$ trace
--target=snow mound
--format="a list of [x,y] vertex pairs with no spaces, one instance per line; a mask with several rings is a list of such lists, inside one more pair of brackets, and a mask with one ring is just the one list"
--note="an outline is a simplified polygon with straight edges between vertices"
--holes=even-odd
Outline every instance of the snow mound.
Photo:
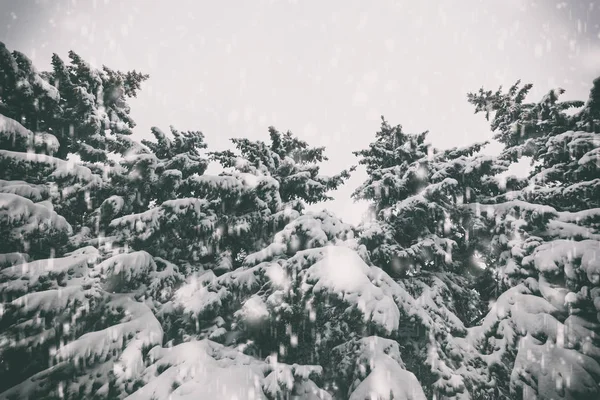
[[528,335],[519,342],[519,349],[511,376],[511,391],[521,392],[523,399],[535,398],[548,399],[587,399],[598,398],[600,391],[598,384],[600,380],[600,365],[591,357],[563,347],[557,346],[551,342],[543,343]]
[[9,239],[13,241],[26,241],[29,236],[35,233],[48,233],[53,231],[62,232],[68,234],[72,234],[72,228],[66,220],[55,212],[42,205],[34,203],[30,200],[14,194],[8,193],[0,193],[0,222],[1,226],[10,227],[10,231],[4,239]]
[[248,265],[253,265],[302,250],[321,247],[329,243],[340,243],[346,240],[354,237],[353,231],[351,226],[344,223],[327,211],[322,211],[316,213],[310,212],[298,217],[284,227],[284,229],[276,234],[272,243],[261,251],[251,254],[245,259],[244,263]]
[[0,158],[5,162],[11,162],[14,168],[20,170],[25,170],[33,165],[37,167],[45,168],[50,172],[49,176],[55,180],[71,180],[81,183],[99,186],[102,182],[102,178],[98,175],[94,174],[88,167],[76,164],[72,162],[64,160],[43,154],[26,153],[2,150],[0,150]]
[[343,344],[333,349],[334,357],[340,358],[339,369],[348,371],[354,382],[350,389],[349,400],[377,399],[386,400],[422,400],[426,399],[420,384],[415,375],[406,370],[400,354],[400,347],[396,341],[375,336],[371,336]]
[[148,353],[152,363],[141,375],[141,380],[145,385],[125,399],[132,400],[170,399],[174,400],[193,399],[252,399],[256,400],[269,398],[265,394],[284,396],[289,395],[296,399],[299,394],[309,394],[313,397],[299,397],[310,399],[327,400],[331,398],[309,379],[309,375],[321,373],[319,367],[287,365],[270,358],[265,361],[261,361],[230,348],[208,340],[186,342],[170,348],[155,347]]
[[173,304],[182,308],[183,312],[194,316],[201,315],[208,310],[213,310],[221,306],[222,302],[222,298],[223,291],[213,291],[209,290],[209,285],[215,280],[215,275],[210,271],[200,276],[192,275],[174,294]]
[[0,192],[5,193],[9,193],[21,196],[30,200],[34,202],[38,202],[48,198],[50,195],[50,188],[48,185],[36,184],[31,184],[24,181],[12,181],[0,180]]
[[384,328],[387,333],[397,330],[400,317],[400,312],[393,298],[385,293],[382,289],[374,285],[369,278],[370,268],[355,251],[343,246],[327,246],[324,251],[324,255],[322,259],[314,264],[306,270],[306,282],[314,284],[313,290],[318,293],[323,292],[330,293],[349,303],[353,304],[364,314],[364,319]]
[[[39,260],[17,264],[0,271],[0,293],[7,295],[13,295],[35,291],[42,285],[48,287],[49,278],[56,279],[61,276],[66,276],[71,277],[68,279],[86,276],[87,272],[89,266],[97,261],[99,254],[97,250],[93,247],[87,247],[68,254],[64,257],[60,258]],[[60,287],[56,286],[52,288],[58,289]]]
[[137,283],[143,280],[156,270],[156,265],[151,255],[144,251],[132,252],[134,253],[120,254],[116,255],[102,262],[94,267],[94,275],[101,276],[105,282],[104,285],[105,290],[112,292],[131,291],[130,283]]
[[161,344],[163,335],[162,327],[152,312],[145,304],[136,302],[124,295],[117,296],[108,303],[108,308],[124,310],[124,318],[118,323],[103,330],[87,333],[72,342],[58,348],[56,354],[56,359],[60,361],[65,360],[74,360],[86,362],[90,360],[102,360],[106,361],[112,358],[113,354],[121,354],[115,361],[114,370],[117,379],[128,379],[141,373],[144,365],[142,352],[145,347]]
[[555,240],[550,242],[542,244],[535,249],[534,254],[523,259],[523,264],[527,265],[533,262],[536,269],[542,274],[557,275],[562,269],[567,278],[572,279],[577,279],[579,268],[585,274],[589,282],[595,285],[600,285],[600,241],[592,240],[585,240],[576,242],[571,240]]
[[60,145],[56,137],[47,133],[34,133],[24,127],[16,121],[1,114],[0,115],[0,148],[4,148],[8,147],[12,150],[25,152],[29,150],[33,150],[50,154],[55,153],[58,149]]

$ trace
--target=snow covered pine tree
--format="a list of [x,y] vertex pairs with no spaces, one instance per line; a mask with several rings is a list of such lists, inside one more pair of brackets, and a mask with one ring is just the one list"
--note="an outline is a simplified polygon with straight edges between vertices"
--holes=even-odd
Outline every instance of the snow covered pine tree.
[[[304,205],[324,200],[349,176],[349,170],[328,178],[318,173],[325,151],[271,127],[269,143],[234,138],[235,151],[207,152],[202,133],[152,130],[156,142],[137,143],[129,138],[133,125],[126,99],[135,95],[146,75],[93,68],[72,52],[68,66],[55,55],[50,73],[38,73],[25,56],[0,46],[0,311],[0,399],[82,398],[181,399],[191,398],[318,399],[478,399],[525,398],[585,399],[598,397],[600,296],[598,170],[600,111],[600,80],[596,80],[588,102],[558,102],[559,91],[551,91],[540,103],[523,103],[530,86],[511,88],[508,93],[480,91],[469,98],[478,111],[494,112],[492,127],[506,148],[498,158],[477,155],[484,143],[440,152],[425,143],[426,134],[410,135],[384,121],[374,143],[357,154],[368,171],[368,179],[355,193],[355,198],[372,200],[375,220],[356,229],[327,212],[304,212]],[[537,160],[528,179],[498,179],[509,174],[510,164],[526,154]],[[478,292],[468,288],[493,283],[507,292],[489,297],[492,307],[484,317]],[[210,161],[220,162],[225,171],[216,176],[204,174]],[[479,258],[488,266],[482,275]]]
[[[190,274],[186,281],[157,312],[170,336],[166,348],[157,347],[149,353],[153,361],[142,374],[143,387],[131,395],[131,399],[170,398],[187,398],[199,393],[227,398],[310,399],[330,399],[333,392],[343,398],[362,399],[375,391],[385,397],[395,392],[395,398],[424,398],[419,383],[413,375],[404,370],[397,343],[373,336],[364,338],[365,330],[386,333],[397,329],[397,309],[389,289],[386,295],[381,287],[390,283],[379,283],[381,270],[369,268],[359,255],[361,249],[353,238],[354,230],[327,212],[301,214],[304,203],[313,203],[327,198],[327,192],[339,186],[349,174],[348,170],[332,177],[320,176],[318,163],[324,159],[323,148],[312,148],[288,132],[284,134],[270,128],[270,143],[240,139],[233,140],[238,152],[225,151],[211,154],[226,170],[218,176],[196,175],[183,185],[190,195],[198,196],[215,212],[212,235],[205,238],[206,248],[197,260],[190,259]],[[124,217],[130,219],[126,227],[147,223],[160,232],[161,221],[140,214]],[[117,229],[124,225],[117,219],[111,224]]]
[[409,328],[408,332],[401,331],[393,337],[403,348],[403,353],[409,361],[408,368],[418,376],[429,398],[444,399],[466,399],[485,394],[491,390],[488,376],[476,370],[471,360],[472,354],[463,350],[467,328],[479,315],[481,309],[478,293],[469,288],[480,269],[473,260],[476,250],[463,223],[469,219],[470,211],[463,206],[480,195],[478,182],[485,176],[494,173],[494,163],[490,157],[475,155],[486,143],[442,151],[438,151],[426,143],[427,132],[415,135],[404,133],[401,125],[391,126],[382,118],[381,130],[376,134],[376,139],[367,149],[356,152],[367,169],[368,179],[354,194],[355,198],[371,200],[375,219],[361,228],[360,241],[368,250],[371,261],[392,275],[397,286],[407,293],[403,295],[406,300],[399,304],[403,324]]
[[[388,281],[380,270],[369,268],[355,250],[361,250],[353,238],[353,229],[327,213],[302,214],[303,204],[327,199],[327,192],[338,187],[349,175],[348,170],[330,178],[319,174],[318,162],[325,160],[322,148],[310,148],[306,142],[270,129],[271,144],[234,140],[240,154],[221,152],[210,155],[227,169],[218,176],[203,176],[208,161],[200,151],[205,147],[201,133],[171,131],[172,138],[153,128],[157,143],[145,142],[143,146],[126,139],[132,125],[125,99],[133,94],[145,76],[94,69],[72,53],[70,66],[54,56],[52,73],[37,73],[23,54],[2,50],[2,234],[9,239],[3,248],[0,288],[2,295],[0,351],[3,389],[0,398],[194,398],[198,396],[217,398],[331,398],[316,383],[361,399],[375,390],[386,397],[393,392],[396,398],[424,398],[415,377],[404,370],[397,344],[377,337],[362,338],[366,321],[373,321],[373,331],[390,332],[398,326],[392,294],[381,294]],[[327,369],[307,362],[332,359]]]
[[495,92],[482,90],[469,95],[469,101],[488,118],[493,114],[491,125],[504,149],[495,162],[499,169],[507,171],[499,177],[510,175],[509,165],[521,157],[529,156],[532,160],[531,170],[525,178],[500,179],[493,177],[482,183],[489,195],[470,206],[477,215],[472,224],[473,236],[479,238],[488,268],[496,278],[499,287],[509,288],[491,303],[491,309],[480,325],[469,330],[469,341],[477,348],[489,371],[498,377],[497,384],[506,398],[533,399],[588,399],[600,397],[600,205],[600,79],[596,79],[587,102],[557,100],[563,89],[552,90],[537,103],[523,102],[532,85],[520,86],[519,81],[505,93],[501,89]]
[[160,292],[162,283],[154,260],[146,253],[119,254],[123,249],[114,248],[93,233],[97,231],[95,216],[107,193],[111,193],[111,177],[121,169],[108,158],[109,153],[132,151],[137,146],[126,137],[133,125],[125,98],[134,95],[145,76],[135,73],[122,74],[105,68],[101,71],[93,69],[71,52],[71,65],[65,66],[56,55],[53,59],[53,72],[39,74],[23,54],[9,51],[0,43],[0,180],[0,229],[2,240],[0,262],[0,381],[1,399],[116,397],[122,380],[142,362],[142,351],[148,346],[162,343],[162,329],[148,305],[135,299],[134,294]]

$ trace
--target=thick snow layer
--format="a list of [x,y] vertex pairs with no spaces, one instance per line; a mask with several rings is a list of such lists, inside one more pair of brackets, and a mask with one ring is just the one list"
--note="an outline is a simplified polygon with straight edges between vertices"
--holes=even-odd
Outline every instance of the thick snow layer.
[[68,287],[29,293],[12,301],[12,304],[18,308],[19,312],[25,315],[32,311],[38,311],[44,313],[58,313],[75,304],[76,302],[84,304],[88,303],[87,299],[91,296],[93,289],[87,290],[83,290],[81,286],[66,286]]
[[192,182],[199,187],[204,188],[208,192],[212,191],[225,192],[234,195],[239,195],[243,191],[244,187],[243,181],[238,179],[234,176],[224,175],[195,175],[190,178],[190,182]]
[[144,366],[142,350],[150,346],[162,344],[163,331],[161,326],[154,314],[145,304],[137,302],[125,295],[118,295],[108,303],[108,307],[114,309],[124,309],[125,315],[121,321],[103,330],[88,333],[69,343],[58,348],[56,354],[57,360],[71,360],[80,361],[96,360],[107,361],[112,358],[114,354],[119,354],[114,363],[114,371],[118,380],[132,378],[142,372]]
[[375,399],[388,400],[426,400],[420,384],[414,374],[402,368],[386,354],[371,360],[372,371],[365,380],[360,383],[358,387],[354,390],[349,398],[351,400]]
[[191,222],[193,217],[193,221],[199,232],[210,231],[214,228],[215,221],[214,217],[208,210],[209,204],[207,200],[194,198],[184,198],[180,199],[166,201],[159,206],[151,209],[142,213],[125,216],[113,220],[110,224],[111,228],[119,230],[121,234],[127,237],[136,237],[141,240],[147,240],[162,229],[175,218],[189,216]]
[[406,370],[400,355],[400,349],[397,341],[371,336],[341,345],[333,350],[334,354],[343,358],[339,368],[351,368],[349,372],[354,380],[349,396],[350,400],[378,399],[385,400],[422,400],[426,399],[420,384],[415,375]]
[[557,212],[553,207],[537,204],[530,203],[520,200],[513,200],[498,204],[486,204],[472,203],[467,205],[468,208],[476,212],[477,216],[485,212],[487,218],[500,218],[505,216],[510,213],[514,213],[521,216],[523,218],[532,214],[543,216],[544,215],[551,217],[558,216]]
[[312,380],[308,379],[295,384],[290,400],[333,400],[330,394],[324,390],[319,388]]
[[44,79],[37,72],[32,65],[32,70],[35,72],[32,74],[33,80],[33,84],[40,88],[44,93],[47,96],[54,101],[58,103],[60,99],[60,95],[59,90]]
[[193,188],[197,195],[213,199],[217,198],[222,201],[235,200],[250,197],[259,204],[260,209],[264,207],[274,211],[281,206],[281,199],[279,196],[279,182],[270,176],[259,175],[237,172],[218,175],[195,175],[188,178],[187,183]]
[[[257,290],[261,282],[259,277],[265,272],[276,266],[266,263],[251,267],[242,267],[224,274],[217,278],[212,271],[202,272],[190,276],[187,280],[174,294],[173,305],[182,309],[184,313],[198,316],[221,307],[225,300],[233,295],[243,296]],[[248,312],[252,313],[259,311],[258,314],[264,314],[263,306],[258,299],[254,299],[245,307],[249,307],[244,311],[240,310],[238,315],[242,316]],[[285,280],[286,274],[282,269],[280,278]]]
[[588,227],[582,226],[575,223],[566,222],[559,220],[552,220],[548,222],[547,229],[547,234],[550,236],[562,239],[587,239],[600,240],[600,234],[594,232]]
[[237,269],[221,276],[216,281],[221,285],[233,288],[236,292],[241,294],[250,292],[255,289],[258,289],[259,279],[259,275],[268,264],[264,264],[247,268],[245,267]]
[[144,282],[156,269],[156,265],[151,255],[144,251],[132,252],[134,253],[120,254],[116,255],[102,262],[94,267],[94,274],[103,277],[105,290],[112,292],[130,291],[131,282]]
[[523,399],[537,398],[542,399],[594,399],[600,397],[600,365],[592,358],[571,349],[558,346],[552,342],[543,343],[528,335],[519,342],[518,352],[511,376],[511,390],[522,389]]
[[583,166],[587,164],[591,164],[592,167],[596,167],[600,162],[600,147],[591,150],[581,157],[578,162],[579,165]]
[[112,214],[110,215],[115,215],[119,214],[122,210],[125,204],[125,200],[120,196],[113,195],[102,202],[101,208],[104,209],[110,208]]
[[11,227],[10,234],[15,239],[21,238],[26,239],[26,237],[34,232],[62,231],[68,234],[72,234],[72,228],[64,218],[53,211],[42,205],[34,203],[30,200],[15,194],[7,193],[0,193],[0,221],[3,225]]
[[4,253],[0,254],[0,269],[27,262],[29,260],[29,256],[25,253],[14,252],[10,253]]
[[563,212],[559,213],[559,220],[562,222],[581,224],[584,224],[595,221],[600,221],[600,208],[593,208],[574,212]]
[[199,276],[193,275],[188,278],[187,282],[178,289],[174,295],[173,304],[182,308],[184,313],[195,315],[201,314],[208,310],[212,310],[221,306],[222,299],[220,294],[209,290],[209,286],[215,279],[214,272],[210,271]]
[[435,276],[431,278],[432,282],[428,285],[423,285],[420,296],[416,299],[416,304],[424,309],[427,313],[435,322],[439,326],[444,326],[453,331],[463,332],[465,328],[463,322],[448,308],[452,303],[452,294],[458,292],[458,290],[451,288],[439,278]]
[[551,136],[548,141],[548,153],[556,152],[561,153],[565,152],[565,147],[572,154],[578,154],[580,148],[585,149],[593,146],[596,147],[600,146],[598,139],[597,134],[592,132],[578,131],[567,131],[557,135]]
[[158,270],[154,270],[149,273],[149,281],[148,292],[150,296],[159,301],[164,302],[168,301],[174,293],[176,285],[185,280],[184,277],[176,265],[158,257],[153,258],[156,263],[162,264],[163,268]]
[[368,271],[368,267],[362,259],[353,251],[344,247],[327,246],[325,250],[323,259],[314,264],[309,268],[307,277],[309,281],[313,280],[318,281],[314,289],[318,291],[323,289],[341,293],[344,292],[357,292],[370,282],[366,275]]
[[20,170],[24,170],[32,165],[40,165],[53,171],[49,176],[56,180],[63,180],[72,179],[77,182],[92,185],[100,185],[102,181],[101,177],[95,174],[87,167],[47,155],[43,154],[26,153],[2,150],[0,150],[0,158],[11,161],[18,166]]
[[284,268],[278,263],[271,263],[268,267],[264,268],[265,274],[269,279],[274,287],[283,289],[288,287],[291,283],[289,278]]
[[[119,309],[123,316],[119,322],[103,330],[85,334],[68,343],[61,341],[59,347],[51,350],[52,365],[3,393],[0,393],[0,399],[21,398],[33,398],[39,396],[40,382],[45,384],[42,393],[52,393],[59,397],[64,392],[75,393],[79,392],[105,394],[110,377],[116,378],[116,387],[123,387],[131,379],[140,375],[144,369],[143,350],[162,343],[162,329],[151,310],[146,305],[134,301],[128,297],[122,295],[113,297],[106,306],[111,314]],[[72,374],[74,365],[79,372],[68,380],[55,382],[56,375]]]
[[241,309],[235,314],[244,321],[252,323],[257,322],[261,320],[269,317],[269,311],[266,305],[263,300],[260,296],[254,295],[245,301]]
[[55,277],[61,275],[72,276],[74,277],[87,275],[88,266],[98,261],[99,253],[94,247],[86,247],[69,254],[61,258],[37,260],[29,263],[24,263],[18,264],[0,271],[0,293],[26,293],[35,290],[40,284],[41,279],[47,280],[48,275]]
[[[571,315],[563,321],[564,316],[572,312],[566,308],[570,298],[579,296],[558,285],[552,284],[544,277],[553,278],[558,269],[565,263],[581,259],[590,245],[582,242],[569,242],[582,244],[572,249],[572,258],[564,254],[566,244],[556,241],[539,246],[540,253],[531,256],[531,260],[543,273],[538,280],[531,278],[503,293],[480,325],[469,329],[469,334],[464,340],[470,344],[463,347],[465,352],[472,352],[475,347],[484,353],[479,356],[487,365],[490,371],[498,369],[510,375],[510,389],[514,394],[522,391],[524,399],[532,398],[557,399],[597,398],[600,393],[599,381],[600,375],[600,366],[597,361],[600,351],[598,339],[600,326],[595,320],[591,322],[578,315]],[[507,362],[516,354],[514,366]],[[591,247],[595,250],[599,249],[596,244]]]
[[320,247],[325,245],[330,242],[334,243],[343,241],[354,237],[352,229],[350,225],[344,223],[331,214],[325,211],[315,213],[309,212],[295,219],[285,227],[282,231],[278,232],[270,245],[260,251],[247,256],[244,263],[248,265],[254,265],[277,257],[289,253],[293,253],[300,250]]
[[266,393],[295,396],[307,393],[314,397],[299,397],[305,399],[331,400],[329,396],[315,385],[308,377],[313,373],[320,373],[319,367],[280,364],[275,359],[260,361],[235,350],[207,340],[184,343],[170,348],[155,347],[148,353],[152,363],[141,375],[145,385],[127,398],[128,400],[161,399],[181,400],[186,399],[239,399],[267,400]]
[[265,378],[262,386],[265,393],[272,398],[280,398],[285,397],[285,393],[290,392],[294,389],[296,378],[301,378],[302,380],[306,380],[313,373],[320,375],[322,371],[322,367],[306,366],[290,365],[278,363],[276,358],[269,356],[266,360],[269,365],[269,370],[271,370]]
[[330,293],[356,306],[363,314],[365,319],[382,327],[389,333],[398,329],[400,312],[392,297],[384,293],[382,289],[374,285],[368,277],[369,267],[354,250],[342,246],[327,246],[324,251],[324,255],[322,259],[311,266],[306,272],[306,281],[314,284],[314,291]]
[[523,264],[527,265],[532,263],[540,273],[553,275],[563,271],[566,276],[571,279],[577,279],[577,270],[581,270],[586,276],[589,282],[595,285],[600,284],[600,241],[594,240],[585,240],[576,242],[571,240],[556,240],[543,244],[536,248],[533,254],[523,259]]
[[38,260],[28,264],[24,261],[10,268],[4,269],[0,275],[0,293],[15,299],[6,304],[13,318],[18,318],[16,323],[8,327],[5,332],[0,333],[0,352],[5,350],[7,346],[14,349],[42,345],[49,341],[57,339],[56,335],[61,329],[55,324],[46,327],[46,319],[48,315],[53,316],[53,321],[65,321],[69,323],[76,320],[87,312],[94,301],[100,297],[99,287],[92,280],[87,277],[88,266],[96,261],[98,254],[97,250],[91,247],[86,247],[78,250],[60,259]]
[[506,186],[506,182],[507,178],[513,177],[521,179],[528,177],[532,170],[532,158],[528,156],[522,156],[517,163],[511,163],[506,170],[498,174],[493,177],[498,183],[501,188]]
[[[127,398],[131,400],[154,399],[154,398],[187,399],[248,398],[265,399],[260,384],[262,377],[262,371],[261,364],[242,354],[207,341],[185,343],[171,348],[154,348],[149,354],[155,361],[142,375],[150,382]],[[156,370],[160,368],[165,370],[160,373]]]
[[403,287],[378,267],[369,267],[353,248],[357,244],[340,242],[339,246],[326,246],[300,251],[290,258],[261,263],[254,266],[245,266],[217,277],[211,272],[192,277],[176,293],[173,306],[200,318],[205,312],[228,308],[233,298],[240,301],[242,305],[236,315],[240,319],[251,324],[269,316],[275,321],[280,313],[291,311],[289,294],[290,289],[299,296],[294,301],[300,301],[308,312],[307,318],[319,318],[313,304],[323,298],[337,298],[330,307],[340,307],[334,313],[343,313],[355,310],[362,314],[366,323],[372,324],[383,332],[390,333],[399,330],[400,308],[403,314],[415,317],[428,327],[436,323],[426,315],[425,308],[412,298]]
[[16,121],[1,114],[0,115],[0,145],[9,144],[11,149],[19,151],[35,150],[44,152],[50,154],[55,153],[59,147],[59,143],[56,137],[47,133],[33,133]]

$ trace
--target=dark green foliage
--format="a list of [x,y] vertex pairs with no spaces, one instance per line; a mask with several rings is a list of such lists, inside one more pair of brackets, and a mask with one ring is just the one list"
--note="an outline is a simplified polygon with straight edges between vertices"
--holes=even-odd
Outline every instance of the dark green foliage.
[[[65,159],[69,153],[78,154],[83,161],[108,162],[108,152],[114,152],[123,154],[133,146],[131,140],[127,138],[135,124],[129,115],[130,111],[126,99],[135,96],[141,84],[149,76],[135,71],[127,72],[114,71],[106,67],[100,70],[93,68],[74,52],[69,52],[70,63],[66,64],[56,53],[52,59],[52,71],[43,73],[37,72],[29,59],[19,52],[9,52],[4,45],[0,43],[0,111],[3,115],[16,120],[32,131],[50,133],[57,137],[61,145],[55,156]],[[111,129],[111,135],[106,134],[107,129]]]
[[[497,379],[500,397],[529,398],[536,396],[583,398],[598,397],[600,389],[585,382],[596,381],[600,362],[593,354],[598,351],[596,342],[584,349],[575,343],[597,335],[598,319],[592,303],[598,304],[598,280],[588,268],[594,269],[598,243],[598,203],[600,185],[598,163],[600,143],[598,139],[598,79],[595,79],[588,101],[572,101],[560,102],[557,97],[565,91],[561,89],[551,91],[538,102],[524,103],[531,84],[518,89],[518,82],[505,93],[480,90],[478,94],[469,94],[469,100],[475,107],[475,113],[485,111],[498,140],[506,146],[496,161],[498,169],[503,169],[523,155],[532,157],[532,168],[520,184],[510,188],[503,187],[496,182],[497,188],[492,190],[493,182],[489,180],[487,193],[474,208],[476,213],[468,225],[479,242],[478,248],[488,268],[478,281],[476,287],[485,297],[498,303],[481,322],[478,351],[493,359],[499,356],[500,362],[491,363],[486,366]],[[562,388],[546,376],[568,376],[570,384]],[[571,343],[562,350],[551,350],[562,340]],[[562,367],[564,360],[587,360],[580,366],[575,362]],[[552,322],[538,326],[527,324],[535,319]],[[510,303],[511,313],[497,313],[498,309],[505,310]],[[555,333],[561,329],[565,332],[564,337]]]
[[324,148],[310,148],[308,143],[293,136],[291,132],[281,133],[271,126],[269,132],[271,141],[270,145],[260,141],[251,141],[247,139],[232,139],[240,156],[230,151],[212,153],[213,159],[219,162],[226,168],[235,168],[242,172],[266,174],[278,181],[281,200],[285,203],[296,200],[300,200],[308,204],[331,199],[326,192],[337,189],[348,177],[353,168],[343,171],[336,175],[330,177],[319,175],[319,163],[328,159],[324,155]]
[[373,208],[377,214],[376,221],[365,228],[362,239],[370,252],[372,261],[401,276],[414,273],[421,269],[456,270],[463,265],[470,255],[468,236],[463,226],[469,215],[460,205],[474,200],[479,193],[479,179],[492,172],[493,164],[489,158],[473,156],[485,143],[477,144],[461,149],[438,151],[426,144],[427,132],[417,135],[404,134],[400,125],[392,127],[384,119],[374,141],[369,148],[355,153],[361,158],[360,163],[366,165],[368,178],[353,194],[354,198],[373,201]]

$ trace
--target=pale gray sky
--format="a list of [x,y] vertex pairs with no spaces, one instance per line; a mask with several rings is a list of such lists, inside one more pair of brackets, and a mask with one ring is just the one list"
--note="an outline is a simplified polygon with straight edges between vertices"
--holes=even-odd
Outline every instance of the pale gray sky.
[[[559,86],[567,90],[565,98],[586,98],[593,79],[600,74],[600,1],[511,0],[373,1],[216,1],[70,0],[0,0],[0,38],[9,48],[25,52],[41,70],[48,68],[53,51],[65,58],[70,48],[92,63],[125,70],[138,69],[151,75],[138,98],[131,102],[137,138],[148,136],[150,126],[203,131],[212,150],[226,148],[230,137],[268,138],[267,127],[273,125],[280,130],[290,130],[312,144],[326,146],[330,161],[323,170],[332,173],[357,162],[351,152],[365,147],[373,138],[382,114],[393,124],[401,123],[410,132],[430,131],[430,140],[438,147],[461,145],[491,137],[487,123],[466,103],[466,93],[482,86],[493,89],[502,84],[508,86],[518,79],[536,84],[532,95],[538,99],[547,89]],[[325,206],[349,222],[358,222],[366,206],[353,204],[350,194],[366,176],[360,170],[335,196],[337,200]]]

